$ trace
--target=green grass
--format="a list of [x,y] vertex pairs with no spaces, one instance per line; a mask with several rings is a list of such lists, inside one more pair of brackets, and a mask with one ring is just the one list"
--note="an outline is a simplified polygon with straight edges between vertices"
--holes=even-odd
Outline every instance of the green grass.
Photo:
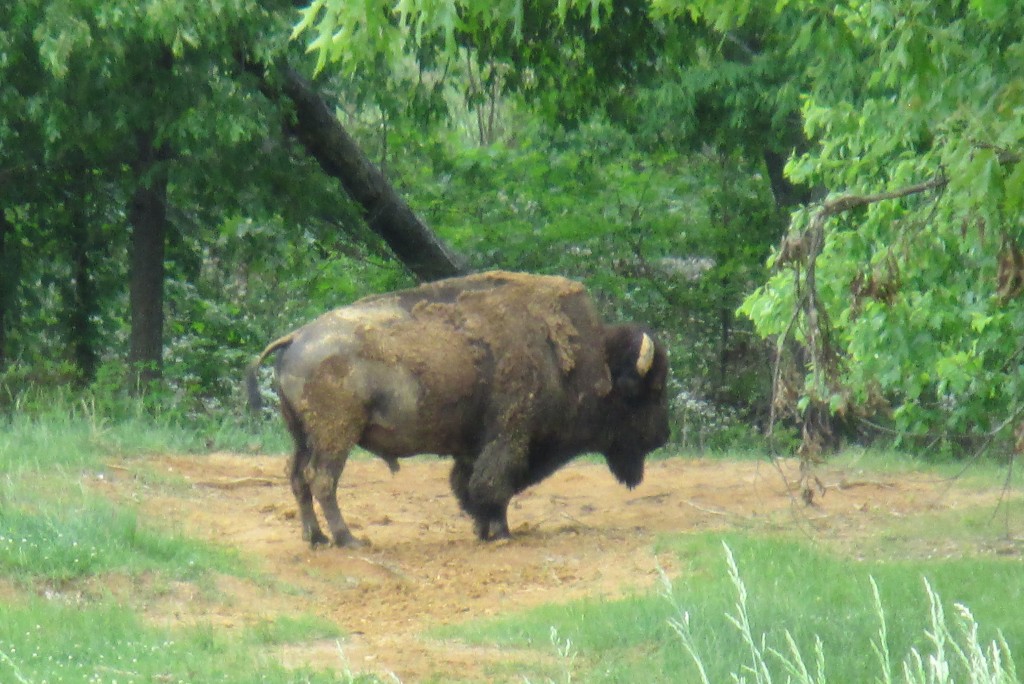
[[0,417],[0,616],[0,682],[239,682],[376,682],[376,678],[348,675],[340,651],[336,670],[284,669],[267,651],[267,646],[339,637],[337,627],[307,614],[284,615],[234,634],[206,624],[180,629],[156,628],[145,623],[136,611],[148,598],[134,595],[127,603],[102,589],[111,577],[147,578],[133,586],[157,588],[173,581],[191,582],[202,589],[220,572],[253,578],[259,573],[239,554],[142,521],[132,506],[109,502],[90,485],[102,476],[111,457],[143,457],[150,453],[170,453],[223,449],[247,452],[287,448],[287,435],[280,425],[263,424],[255,434],[233,418],[207,422],[208,431],[196,431],[142,411],[114,422],[102,419],[86,405],[56,405],[49,411]]
[[304,669],[288,670],[277,664],[249,642],[216,632],[208,626],[174,631],[149,627],[129,610],[110,604],[83,607],[64,605],[58,602],[35,599],[23,605],[0,605],[0,682],[217,682],[247,684],[254,682],[276,683],[297,682],[322,683],[358,680],[339,678],[337,673]]
[[[144,458],[146,454],[227,450],[244,452],[289,450],[288,437],[278,421],[260,422],[256,428],[230,417],[206,420],[201,431],[141,409],[111,422],[87,404],[55,405],[52,411],[8,416],[0,427],[0,632],[0,682],[178,681],[229,682],[352,682],[339,651],[338,672],[286,671],[272,659],[273,646],[340,638],[336,625],[305,613],[285,615],[230,633],[206,624],[186,629],[156,629],[100,591],[75,592],[76,582],[95,589],[109,576],[146,577],[139,590],[181,580],[204,586],[216,573],[256,576],[244,557],[167,529],[145,524],[130,506],[114,504],[89,484],[103,474],[111,457]],[[857,562],[828,545],[751,533],[726,536],[748,594],[745,606],[754,640],[786,652],[788,634],[799,652],[812,663],[819,638],[829,682],[884,681],[871,643],[878,640],[880,621],[871,586],[874,580],[886,618],[886,642],[896,676],[909,653],[929,653],[932,619],[924,577],[942,598],[947,615],[955,616],[954,602],[968,605],[980,625],[979,639],[988,643],[1002,633],[1010,645],[1024,644],[1024,576],[1019,559],[987,554],[964,559],[900,560],[893,548],[936,546],[948,552],[962,547],[977,551],[979,538],[993,539],[991,508],[898,519],[856,549]],[[700,534],[662,539],[656,551],[675,568],[671,599],[652,591],[611,602],[594,600],[540,607],[530,612],[443,630],[443,635],[478,643],[540,650],[547,656],[517,664],[494,664],[495,672],[507,678],[512,666],[533,681],[644,682],[700,682],[697,667],[672,624],[686,614],[691,648],[700,656],[710,682],[731,682],[735,674],[754,682],[749,642],[728,616],[737,614],[737,587],[730,577],[720,535]],[[958,476],[956,487],[993,487],[1006,473],[996,465],[975,464],[963,476],[961,464],[922,464],[888,454],[853,452],[828,462],[828,468],[946,479]],[[768,653],[768,674],[785,682],[786,664]],[[1015,501],[1000,511],[1009,521],[1024,518],[1024,504]]]
[[72,468],[94,468],[105,459],[114,456],[139,456],[155,453],[196,453],[222,450],[243,453],[278,453],[292,450],[291,440],[280,421],[260,419],[245,419],[227,415],[187,422],[175,417],[162,417],[139,404],[127,415],[115,421],[106,418],[87,402],[62,403],[58,401],[45,412],[19,413],[0,417],[0,475],[25,469]]
[[10,482],[0,485],[0,574],[19,580],[60,582],[116,570],[136,574],[156,570],[176,578],[194,578],[204,572],[214,571],[241,574],[248,572],[236,554],[191,539],[183,535],[160,531],[142,524],[133,510],[115,505],[86,491],[60,487],[53,479],[49,479],[48,490],[26,489],[28,477],[17,484]]
[[293,616],[279,616],[273,619],[266,620],[247,629],[246,638],[249,642],[258,645],[271,645],[297,643],[342,638],[342,633],[334,623],[307,613],[303,613]]
[[961,485],[976,485],[1008,484],[1016,490],[1024,489],[1024,481],[1020,477],[1012,478],[1007,482],[1008,472],[1005,459],[999,459],[995,453],[991,457],[959,459],[941,456],[930,458],[924,458],[890,450],[869,448],[852,448],[827,459],[825,466],[830,469],[837,468],[863,469],[873,473],[908,474],[933,477],[937,481],[944,481]]
[[0,574],[20,580],[65,581],[114,570],[136,573],[158,570],[177,578],[192,577],[205,570],[241,573],[241,562],[230,553],[177,534],[142,524],[132,508],[114,504],[93,491],[86,482],[100,476],[111,453],[121,449],[140,454],[152,449],[162,450],[184,441],[184,437],[143,422],[129,421],[114,428],[81,413],[13,417],[8,420],[8,429],[0,432]]
[[[914,649],[927,653],[930,612],[924,577],[942,598],[950,615],[953,602],[968,606],[981,626],[979,636],[985,643],[997,638],[999,629],[1009,644],[1024,644],[1024,614],[1018,609],[1024,599],[1024,576],[1019,559],[979,558],[940,561],[856,562],[820,551],[805,542],[731,535],[725,538],[734,554],[748,593],[747,607],[755,640],[764,634],[767,644],[784,651],[788,631],[802,654],[812,663],[816,638],[821,640],[830,682],[872,682],[881,672],[870,645],[880,629],[870,581],[875,580],[886,612],[889,651],[897,665]],[[483,644],[552,649],[552,630],[578,654],[577,677],[585,682],[700,682],[698,671],[668,621],[679,614],[667,598],[652,592],[612,602],[585,601],[541,607],[524,614],[446,630],[444,634]],[[749,649],[728,615],[736,612],[737,597],[718,535],[695,535],[666,540],[663,551],[678,558],[672,601],[688,614],[695,648],[701,655],[711,683],[732,681],[732,674],[743,675]],[[785,669],[780,662],[770,662],[775,680],[785,681]]]

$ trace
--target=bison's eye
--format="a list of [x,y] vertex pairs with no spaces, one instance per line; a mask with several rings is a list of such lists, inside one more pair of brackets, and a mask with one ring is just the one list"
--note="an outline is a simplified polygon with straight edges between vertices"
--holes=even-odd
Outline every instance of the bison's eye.
[[639,378],[634,374],[627,373],[619,376],[616,380],[615,385],[617,393],[626,401],[630,403],[634,403],[642,397],[643,393],[642,383]]

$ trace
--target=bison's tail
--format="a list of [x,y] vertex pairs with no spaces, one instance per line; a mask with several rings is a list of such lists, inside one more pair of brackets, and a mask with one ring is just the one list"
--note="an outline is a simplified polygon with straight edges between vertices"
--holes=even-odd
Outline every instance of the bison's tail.
[[270,343],[262,352],[248,367],[246,373],[246,386],[248,398],[248,406],[250,411],[257,412],[262,408],[262,400],[258,378],[258,369],[267,356],[280,349],[289,346],[294,340],[295,333],[293,332]]

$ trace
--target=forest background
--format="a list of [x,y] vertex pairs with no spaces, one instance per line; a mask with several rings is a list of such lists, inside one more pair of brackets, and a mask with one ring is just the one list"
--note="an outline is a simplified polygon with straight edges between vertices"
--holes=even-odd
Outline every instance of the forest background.
[[847,0],[839,3],[659,0],[527,2],[456,0],[382,2],[235,0],[20,0],[0,6],[0,406],[8,414],[82,405],[110,420],[137,409],[199,429],[244,419],[240,388],[243,368],[269,340],[324,311],[368,294],[471,270],[498,268],[560,274],[586,281],[608,318],[642,320],[660,331],[672,350],[674,441],[688,449],[764,447],[812,456],[845,440],[887,440],[915,450],[1006,456],[1024,447],[1024,314],[1019,297],[1024,289],[1024,19],[1011,1]]

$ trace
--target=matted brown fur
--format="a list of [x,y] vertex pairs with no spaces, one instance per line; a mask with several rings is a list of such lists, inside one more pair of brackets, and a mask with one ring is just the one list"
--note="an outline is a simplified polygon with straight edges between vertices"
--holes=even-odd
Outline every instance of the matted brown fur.
[[[497,271],[432,283],[410,290],[370,297],[328,313],[268,346],[263,356],[280,347],[277,372],[279,394],[295,420],[289,422],[298,447],[289,469],[308,533],[316,541],[321,535],[311,508],[302,508],[310,487],[327,511],[338,511],[333,491],[350,449],[357,444],[384,458],[395,471],[398,458],[427,452],[456,457],[452,483],[463,507],[477,519],[480,537],[506,533],[505,511],[509,499],[529,483],[539,480],[577,453],[618,443],[607,434],[609,411],[633,412],[622,402],[603,404],[614,388],[606,345],[622,336],[624,327],[611,336],[582,285],[564,278]],[[336,543],[347,543],[352,539],[343,521],[331,523]],[[633,354],[645,332],[636,331],[625,343],[625,353]]]
[[[361,359],[380,362],[391,369],[401,368],[414,375],[418,422],[444,429],[444,416],[460,409],[460,403],[475,398],[481,383],[488,383],[499,401],[490,408],[505,415],[504,424],[528,411],[545,409],[538,395],[553,388],[568,390],[574,398],[589,394],[606,395],[611,385],[600,342],[603,326],[581,284],[561,278],[494,271],[461,279],[456,289],[450,281],[428,284],[403,293],[375,296],[353,303],[348,310],[391,310],[395,315],[384,323],[356,323],[352,328]],[[312,416],[308,426],[316,442],[326,450],[337,451],[353,433],[352,422],[363,423],[366,417],[351,407],[352,387],[345,384],[349,374],[331,361],[296,399],[302,413]],[[433,440],[418,429],[408,441],[448,442],[453,436],[446,433]],[[334,316],[322,319],[328,329],[345,325]],[[561,377],[551,377],[553,354]],[[572,373],[577,366],[593,372]],[[419,453],[411,443],[408,453]],[[377,432],[388,426],[376,425]]]

